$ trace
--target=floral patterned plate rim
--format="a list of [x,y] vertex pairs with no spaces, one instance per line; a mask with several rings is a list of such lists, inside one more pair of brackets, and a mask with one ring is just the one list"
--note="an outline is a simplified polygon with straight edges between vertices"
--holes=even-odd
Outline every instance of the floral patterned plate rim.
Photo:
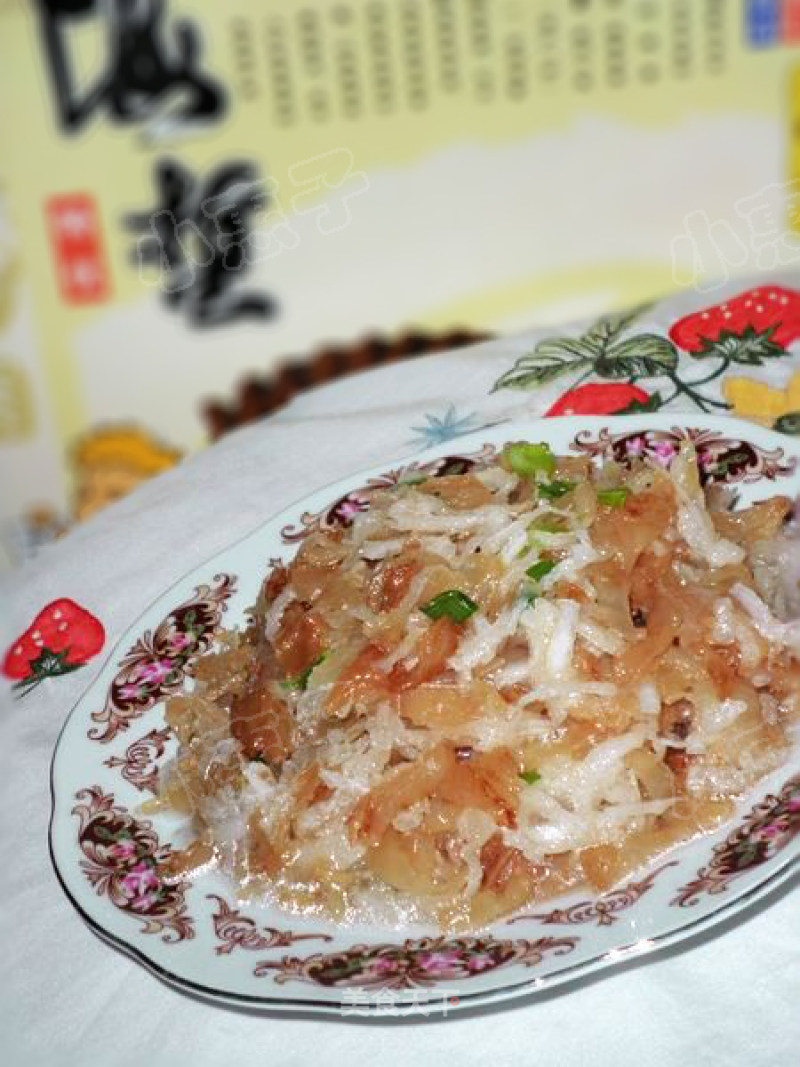
[[220,1004],[358,1016],[458,1015],[466,1009],[525,996],[688,938],[745,909],[794,874],[800,854],[800,753],[741,800],[736,817],[717,832],[677,848],[600,899],[578,892],[473,935],[443,937],[421,926],[400,930],[366,926],[352,927],[288,914],[257,901],[238,901],[233,884],[214,870],[190,883],[165,883],[158,865],[187,839],[179,818],[142,811],[175,744],[163,718],[164,698],[191,679],[194,661],[212,642],[217,628],[241,624],[271,558],[288,559],[310,529],[347,524],[368,505],[370,489],[426,474],[435,477],[486,462],[505,441],[523,438],[548,441],[555,450],[624,459],[645,454],[667,465],[684,437],[694,440],[705,480],[733,485],[745,503],[775,493],[800,493],[800,443],[728,417],[642,414],[622,417],[564,418],[510,422],[471,433],[452,443],[343,479],[290,506],[171,586],[129,627],[65,722],[52,759],[50,849],[56,874],[69,900],[95,932],[171,985]]

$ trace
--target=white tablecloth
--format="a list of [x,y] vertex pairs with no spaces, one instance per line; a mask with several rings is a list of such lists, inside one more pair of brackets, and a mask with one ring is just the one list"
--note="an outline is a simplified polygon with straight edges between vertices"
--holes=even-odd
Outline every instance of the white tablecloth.
[[[349,1066],[368,1060],[386,1067],[421,1062],[479,1065],[610,1065],[793,1065],[800,1061],[800,928],[794,882],[736,919],[668,951],[529,1000],[471,1016],[401,1022],[249,1014],[212,1007],[174,991],[93,935],[66,901],[52,872],[47,849],[50,759],[61,723],[98,669],[102,657],[71,674],[45,682],[23,700],[11,701],[8,687],[2,688],[0,716],[2,859],[0,866],[0,1056],[6,1064],[115,1065],[322,1064]],[[544,412],[569,383],[569,378],[526,390],[489,390],[520,355],[530,351],[540,334],[492,342],[472,349],[384,368],[309,394],[278,415],[228,438],[146,486],[47,550],[23,571],[3,578],[0,594],[3,649],[54,597],[69,596],[99,617],[107,628],[107,650],[145,607],[174,580],[294,500],[344,475],[385,460],[390,466],[428,440],[515,414]],[[725,299],[725,292],[686,294],[642,315],[635,329],[664,332],[681,312]],[[799,367],[792,342],[790,354],[760,366],[731,366],[727,376],[762,377],[784,391]],[[637,383],[663,397],[670,383],[651,378]],[[699,377],[697,365],[681,354],[684,377]]]

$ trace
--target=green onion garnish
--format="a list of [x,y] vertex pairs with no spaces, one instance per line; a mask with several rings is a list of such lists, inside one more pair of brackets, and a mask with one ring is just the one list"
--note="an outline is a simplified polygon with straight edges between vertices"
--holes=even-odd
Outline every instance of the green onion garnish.
[[436,620],[446,616],[459,623],[467,620],[472,614],[478,610],[478,605],[465,593],[456,589],[451,589],[443,592],[434,597],[426,604],[421,606],[420,610],[430,618]]
[[517,442],[507,445],[502,453],[514,473],[522,477],[531,477],[539,473],[552,475],[556,468],[556,459],[547,443],[537,443]]
[[555,480],[548,483],[539,484],[538,488],[540,495],[549,500],[553,500],[558,499],[565,495],[575,488],[576,483],[564,480]]
[[322,663],[330,654],[329,652],[322,652],[311,665],[297,675],[279,682],[281,688],[288,691],[306,691],[310,676],[314,669]]
[[520,772],[520,777],[529,785],[535,784],[541,779],[541,775],[535,770]]
[[553,514],[545,514],[535,520],[528,529],[535,532],[558,533],[566,532],[569,528],[567,520],[564,516]]
[[535,581],[539,581],[553,570],[556,565],[555,561],[541,560],[527,569],[525,573],[530,578]]
[[604,505],[617,508],[624,507],[630,494],[630,489],[624,486],[618,488],[598,491],[597,497],[599,502]]

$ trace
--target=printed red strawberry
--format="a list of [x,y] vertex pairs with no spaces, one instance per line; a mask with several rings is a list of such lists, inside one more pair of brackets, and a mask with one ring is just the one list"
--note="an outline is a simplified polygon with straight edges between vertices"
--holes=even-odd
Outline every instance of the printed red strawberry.
[[677,346],[698,358],[721,357],[728,362],[753,365],[761,365],[765,359],[786,355],[786,346],[800,336],[800,292],[779,286],[768,285],[746,291],[720,304],[686,316],[674,324],[668,334]]
[[59,676],[73,671],[84,665],[101,650],[105,642],[105,631],[99,620],[71,599],[61,598],[48,604],[36,617],[30,626],[7,651],[2,664],[2,674],[17,681],[15,687],[24,695],[46,678]]
[[640,411],[658,410],[661,398],[656,394],[652,396],[639,387],[625,383],[596,384],[592,383],[575,387],[564,394],[544,413],[548,416],[629,413]]

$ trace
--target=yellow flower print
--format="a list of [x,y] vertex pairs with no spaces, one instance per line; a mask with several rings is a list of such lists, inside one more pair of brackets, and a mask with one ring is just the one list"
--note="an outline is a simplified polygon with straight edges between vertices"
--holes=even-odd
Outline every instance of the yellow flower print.
[[82,521],[115,500],[129,493],[142,481],[176,465],[182,457],[178,450],[163,444],[141,427],[133,426],[99,426],[90,431],[75,447],[73,457],[76,485],[75,518]]
[[785,388],[781,389],[762,382],[747,378],[728,378],[724,384],[724,394],[736,414],[770,426],[783,416],[800,412],[800,370],[794,374]]

